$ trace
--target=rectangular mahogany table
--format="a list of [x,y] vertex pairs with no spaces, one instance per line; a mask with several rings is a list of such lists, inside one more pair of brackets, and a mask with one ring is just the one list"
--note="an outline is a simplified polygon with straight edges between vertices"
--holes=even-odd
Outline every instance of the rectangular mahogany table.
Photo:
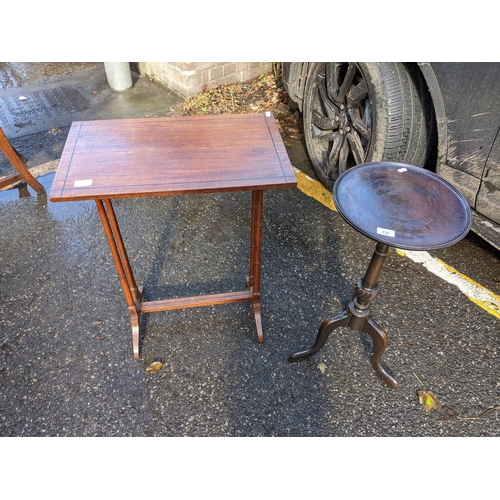
[[[148,118],[73,122],[62,155],[50,194],[50,201],[57,202],[95,200],[128,306],[132,327],[134,357],[139,358],[139,337],[140,313],[153,312],[250,300],[252,302],[259,342],[263,341],[260,313],[260,269],[263,197],[263,189],[296,187],[296,179],[273,115],[268,112],[262,114],[199,116],[167,118]],[[250,258],[250,271],[247,280],[248,290],[192,297],[152,301],[143,301],[144,289],[137,286],[120,232],[111,199],[122,198],[192,194],[252,190],[252,204]]]

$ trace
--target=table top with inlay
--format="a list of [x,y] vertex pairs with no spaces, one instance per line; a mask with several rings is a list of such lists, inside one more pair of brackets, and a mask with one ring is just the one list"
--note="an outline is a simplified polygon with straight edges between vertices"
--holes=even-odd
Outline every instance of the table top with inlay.
[[224,191],[257,190],[276,188],[296,187],[296,178],[274,117],[270,112],[258,114],[192,116],[85,121],[73,122],[63,151],[50,194],[50,201],[71,201],[95,199],[159,196]]

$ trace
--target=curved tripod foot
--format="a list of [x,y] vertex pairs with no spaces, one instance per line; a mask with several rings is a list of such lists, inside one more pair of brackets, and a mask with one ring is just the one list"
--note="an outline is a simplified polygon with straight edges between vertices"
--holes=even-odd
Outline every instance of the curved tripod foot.
[[133,344],[133,348],[134,358],[138,359],[140,357],[139,350],[140,328],[140,317],[139,313],[134,314],[130,311],[130,317],[132,328]]
[[139,348],[140,336],[140,308],[139,304],[142,302],[144,295],[144,288],[140,286],[135,294],[135,308],[129,308],[129,311],[132,329],[133,343],[133,348],[134,358],[138,359],[140,356]]
[[319,329],[315,343],[309,349],[291,354],[288,359],[289,362],[296,362],[311,356],[320,350],[324,345],[328,337],[333,331],[335,329],[339,327],[348,326],[352,314],[347,310],[325,321],[324,320]]
[[398,389],[399,383],[381,366],[381,359],[383,352],[384,352],[388,342],[388,338],[386,333],[370,316],[364,323],[361,330],[371,336],[373,342],[371,358],[371,362],[374,369],[377,374],[388,383],[389,386],[394,389]]
[[263,343],[264,341],[262,325],[261,314],[261,307],[259,302],[255,302],[251,305],[253,306],[253,311],[255,319],[256,326],[258,338],[258,343]]

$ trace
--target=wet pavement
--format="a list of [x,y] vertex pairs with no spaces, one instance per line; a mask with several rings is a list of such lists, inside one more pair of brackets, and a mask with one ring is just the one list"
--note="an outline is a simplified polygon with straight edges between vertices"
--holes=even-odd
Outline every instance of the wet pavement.
[[[12,144],[28,161],[28,167],[32,168],[59,159],[71,124],[75,120],[134,118],[148,116],[164,116],[183,100],[176,92],[167,90],[132,71],[134,87],[126,92],[117,92],[112,90],[108,84],[103,63],[0,63],[0,126]],[[11,169],[10,165],[1,154],[0,159],[0,176],[6,175]]]
[[[382,274],[380,294],[373,306],[373,318],[388,331],[389,344],[382,360],[401,384],[398,391],[391,390],[375,375],[370,364],[371,341],[364,334],[343,328],[330,336],[324,348],[312,358],[293,365],[287,361],[288,354],[311,346],[322,320],[341,312],[368,263],[375,244],[348,227],[338,215],[297,189],[265,191],[264,205],[262,272],[262,318],[265,342],[258,345],[251,307],[242,303],[142,315],[141,359],[133,359],[130,323],[124,298],[95,206],[92,202],[52,203],[30,191],[11,190],[0,193],[0,347],[0,436],[500,436],[499,411],[489,409],[499,406],[499,319],[483,310],[456,289],[422,267],[391,250]],[[241,289],[245,281],[249,253],[250,193],[226,193],[189,196],[118,200],[114,206],[138,284],[145,285],[148,300]],[[6,134],[33,166],[57,164],[71,120],[164,115],[181,98],[135,74],[135,88],[128,94],[119,95],[107,88],[103,65],[91,64],[67,69],[72,74],[1,90],[4,103],[21,92],[28,97],[60,87],[76,90],[89,104],[85,109],[37,117],[28,115],[24,124],[10,117]],[[500,265],[499,253],[472,237],[438,254],[458,265],[462,259],[474,274],[478,269]],[[418,401],[417,390],[433,391],[444,407],[427,414]],[[294,166],[312,175],[301,143],[293,143],[288,150]],[[164,367],[154,375],[145,371],[151,362],[162,358]],[[49,167],[39,179],[49,192],[53,176]],[[136,108],[133,97],[151,90],[151,100],[138,99]],[[496,272],[486,278],[495,287]],[[48,133],[54,126],[62,131],[54,136]]]

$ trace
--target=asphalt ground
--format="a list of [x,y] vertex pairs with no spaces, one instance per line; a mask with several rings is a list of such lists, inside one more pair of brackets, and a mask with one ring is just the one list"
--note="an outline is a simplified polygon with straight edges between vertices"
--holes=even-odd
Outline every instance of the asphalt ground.
[[[375,244],[348,226],[337,213],[299,189],[269,190],[264,195],[263,245],[261,289],[264,344],[258,344],[251,307],[242,303],[142,315],[141,359],[133,359],[130,323],[123,294],[95,206],[92,202],[55,203],[15,189],[0,193],[1,289],[0,343],[0,435],[15,437],[370,437],[498,437],[499,371],[499,320],[449,283],[392,249],[381,276],[381,291],[373,307],[373,317],[389,334],[389,344],[382,361],[400,383],[399,391],[390,390],[376,375],[370,365],[371,340],[363,334],[343,328],[330,336],[324,348],[312,358],[293,365],[286,360],[291,353],[311,346],[321,321],[342,311],[369,262]],[[191,196],[118,200],[114,206],[138,284],[144,284],[148,300],[243,289],[247,272],[249,252],[250,193],[226,193]],[[456,245],[456,254],[441,252],[452,261],[469,252],[488,266],[499,264],[499,255],[471,237]],[[333,441],[305,445],[301,440],[296,459],[331,460],[341,442]],[[427,414],[418,401],[417,390],[433,391],[443,408]],[[301,144],[289,145],[293,166],[312,175]],[[388,441],[377,441],[374,456],[391,449],[387,459],[373,457],[384,470],[396,459]],[[493,458],[481,451],[474,461],[488,477]],[[422,444],[427,463],[434,463],[440,444]],[[153,375],[145,370],[151,362],[163,359],[163,368]],[[23,141],[35,140],[33,135],[13,137],[21,154]],[[48,173],[38,178],[49,192],[53,174]],[[101,70],[101,91],[106,92]],[[155,93],[167,92],[154,85]]]

